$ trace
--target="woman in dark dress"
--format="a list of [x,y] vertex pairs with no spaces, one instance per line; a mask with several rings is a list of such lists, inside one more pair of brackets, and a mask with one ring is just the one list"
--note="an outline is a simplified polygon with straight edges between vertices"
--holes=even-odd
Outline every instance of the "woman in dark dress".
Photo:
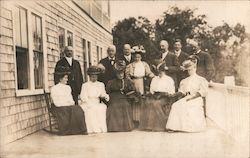
[[118,61],[115,65],[116,79],[114,79],[108,82],[106,89],[107,92],[110,96],[110,100],[108,104],[107,115],[107,127],[109,132],[121,132],[130,131],[134,128],[132,115],[132,111],[131,102],[136,101],[138,101],[136,96],[134,84],[133,83],[130,79],[124,78],[124,73],[126,66],[126,65],[125,61]]
[[141,112],[139,129],[143,130],[154,131],[164,131],[167,121],[171,106],[171,99],[167,96],[169,96],[175,92],[175,88],[173,79],[165,74],[165,65],[166,64],[162,63],[157,65],[158,76],[154,77],[150,85],[150,93],[145,96],[147,97],[144,97],[144,102]]
[[82,134],[86,134],[87,131],[85,123],[84,113],[80,106],[76,105],[73,99],[71,92],[72,91],[70,86],[68,84],[67,86],[69,70],[67,67],[58,67],[56,70],[55,74],[59,79],[59,83],[58,83],[51,88],[51,97],[53,101],[54,106],[52,108],[55,114],[57,120],[59,132],[59,135],[69,135]]

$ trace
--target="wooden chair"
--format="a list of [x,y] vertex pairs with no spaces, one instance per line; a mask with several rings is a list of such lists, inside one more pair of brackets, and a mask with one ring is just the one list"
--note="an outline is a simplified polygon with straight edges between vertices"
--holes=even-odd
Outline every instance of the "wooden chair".
[[50,95],[50,93],[49,93],[44,90],[44,95],[47,107],[49,119],[49,130],[48,130],[45,128],[44,130],[51,133],[58,133],[57,123],[56,116],[54,111],[55,105],[53,103],[52,99]]

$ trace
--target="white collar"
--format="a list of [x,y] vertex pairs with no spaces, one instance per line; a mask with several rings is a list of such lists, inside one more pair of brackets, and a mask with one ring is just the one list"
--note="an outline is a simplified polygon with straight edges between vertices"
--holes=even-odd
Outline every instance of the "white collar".
[[165,51],[167,52],[162,53],[162,59],[164,59],[167,55],[169,51]]
[[69,64],[72,65],[72,62],[73,58],[71,57],[65,57]]
[[108,57],[109,60],[115,60],[115,57],[111,58],[112,57]]
[[179,56],[181,53],[181,49],[178,51],[175,50],[174,53],[175,51],[175,55]]

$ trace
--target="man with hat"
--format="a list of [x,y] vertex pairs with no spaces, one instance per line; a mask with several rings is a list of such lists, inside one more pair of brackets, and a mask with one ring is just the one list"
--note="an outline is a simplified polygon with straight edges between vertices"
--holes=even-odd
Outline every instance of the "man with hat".
[[123,54],[120,58],[120,60],[124,60],[126,64],[127,65],[128,65],[134,61],[134,58],[131,53],[131,46],[128,44],[124,44],[123,49]]
[[199,57],[200,60],[199,61],[197,68],[197,74],[198,74],[203,77],[207,79],[207,81],[211,81],[214,76],[215,70],[212,58],[210,54],[201,50],[199,43],[193,40],[188,40],[187,43],[191,45],[193,48],[193,54]]
[[[73,59],[73,48],[70,46],[66,46],[64,50],[64,52],[65,56],[56,63],[55,71],[59,67],[68,67],[70,71],[70,74],[68,80],[68,86],[69,84],[72,90],[72,95],[76,105],[78,105],[78,97],[80,93],[82,84],[83,82],[83,77],[81,69],[80,64],[77,60]],[[58,77],[55,74],[54,77],[54,81],[56,85],[59,81]]]
[[177,83],[177,73],[179,69],[179,65],[178,60],[176,55],[171,52],[170,53],[168,49],[169,47],[168,42],[165,40],[161,40],[160,45],[160,47],[162,59],[166,64],[165,71],[166,69],[167,75],[168,75],[173,78],[174,82]]
[[107,50],[107,52],[108,56],[105,58],[100,60],[99,65],[103,67],[103,73],[100,74],[98,79],[99,81],[104,83],[105,85],[106,86],[109,80],[111,80],[115,78],[114,65],[116,62],[116,56],[115,58],[116,52],[116,47],[114,45],[110,45]]

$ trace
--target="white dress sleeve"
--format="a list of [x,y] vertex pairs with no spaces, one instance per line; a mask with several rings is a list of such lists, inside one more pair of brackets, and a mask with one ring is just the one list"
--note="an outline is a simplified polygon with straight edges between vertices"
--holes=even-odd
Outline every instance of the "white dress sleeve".
[[82,86],[80,95],[81,101],[86,103],[87,101],[88,103],[88,97],[87,92],[88,90],[86,84],[83,84]]
[[110,98],[108,94],[106,93],[105,86],[104,84],[100,82],[101,98],[102,97],[104,97],[106,101],[109,101]]
[[157,78],[158,77],[154,77],[151,82],[150,85],[150,93],[154,94],[155,90],[156,90]]
[[169,92],[167,93],[174,94],[175,92],[175,84],[173,79],[171,78],[169,78]]
[[200,84],[198,94],[199,92],[201,96],[204,97],[207,95],[208,89],[208,83],[206,79],[205,78],[201,78],[200,80]]
[[179,92],[181,92],[185,94],[186,93],[185,86],[185,79],[183,79],[182,81],[181,79],[180,85],[178,91]]

